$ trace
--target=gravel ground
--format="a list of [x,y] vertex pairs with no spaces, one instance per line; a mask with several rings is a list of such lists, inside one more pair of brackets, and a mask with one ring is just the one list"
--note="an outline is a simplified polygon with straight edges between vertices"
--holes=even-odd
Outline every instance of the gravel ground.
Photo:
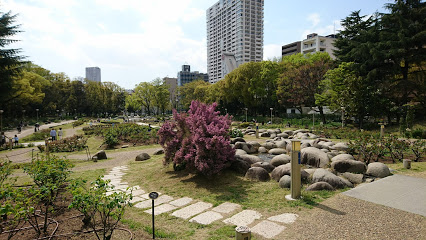
[[323,202],[313,209],[301,214],[295,223],[287,225],[287,229],[274,239],[406,239],[426,239],[426,218],[421,216],[381,205],[379,205],[339,194]]

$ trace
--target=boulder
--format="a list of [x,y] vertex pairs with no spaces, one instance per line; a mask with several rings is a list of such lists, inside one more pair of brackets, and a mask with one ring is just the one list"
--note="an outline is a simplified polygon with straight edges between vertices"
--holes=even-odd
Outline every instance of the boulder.
[[251,155],[245,154],[247,155],[236,155],[236,159],[240,159],[244,161],[245,161],[251,165],[252,164],[258,162],[262,162],[262,160],[257,156]]
[[281,155],[274,156],[270,162],[272,165],[276,167],[282,165],[289,163],[291,161],[291,157],[289,155],[285,154],[279,154]]
[[104,150],[100,150],[102,151],[99,151],[95,154],[93,155],[92,160],[94,156],[95,157],[96,157],[97,160],[100,160],[107,159],[107,156],[105,151]]
[[250,164],[249,163],[245,161],[240,159],[236,159],[235,161],[232,161],[232,163],[230,167],[231,169],[240,174],[245,174],[248,170],[250,168]]
[[247,153],[247,152],[241,149],[236,149],[235,154],[236,155],[246,155]]
[[367,168],[366,174],[371,176],[378,177],[382,178],[391,175],[389,168],[384,164],[379,162],[373,162],[375,163],[370,163]]
[[128,148],[130,146],[128,145],[122,145],[121,148]]
[[262,146],[266,148],[266,149],[270,149],[277,148],[276,144],[272,142],[267,142],[261,145]]
[[284,188],[290,188],[291,186],[291,176],[287,175],[284,175],[279,181],[279,187]]
[[237,142],[246,142],[243,138],[239,137],[236,138],[231,140],[231,144],[235,144]]
[[[283,175],[291,175],[291,163],[286,163],[288,164],[278,166],[271,172],[271,176],[274,180],[279,181]],[[301,169],[301,179],[303,180],[307,180],[309,176],[309,174],[303,169]]]
[[352,183],[355,184],[359,184],[363,182],[363,179],[364,175],[362,174],[357,174],[346,172],[341,175]]
[[364,163],[360,161],[352,160],[335,160],[335,161],[331,163],[331,168],[337,172],[344,173],[342,172],[361,173],[365,173],[366,169],[366,167]]
[[339,177],[335,175],[329,171],[325,169],[319,168],[314,173],[312,177],[313,182],[326,182],[328,183],[335,188],[340,188],[351,187],[353,186],[350,182],[345,179]]
[[149,154],[144,152],[145,153],[142,153],[136,156],[135,162],[136,161],[144,161],[150,159],[150,155]]
[[308,142],[303,143],[301,145],[301,149],[309,147],[311,147],[311,144]]
[[285,149],[287,144],[287,142],[285,141],[275,141],[275,143],[277,147],[277,148],[281,148]]
[[264,132],[260,134],[260,137],[270,137],[271,136],[269,132]]
[[154,151],[153,155],[159,155],[164,154],[164,150],[162,149],[158,149]]
[[[332,158],[331,159],[332,162],[340,160],[355,160],[353,156],[349,154],[339,154],[337,155]],[[332,151],[331,154],[336,154],[336,152],[333,153]]]
[[267,162],[257,162],[253,164],[252,163],[252,167],[261,167],[265,169],[265,171],[266,169],[268,173],[272,172],[275,167],[276,166],[274,166],[271,164]]
[[324,190],[333,191],[334,189],[329,183],[325,182],[317,182],[313,184],[306,188],[306,191],[317,191]]
[[270,180],[270,176],[268,172],[263,168],[259,167],[252,167],[250,168],[249,168],[245,175],[245,177],[251,180],[264,181],[262,182],[268,181]]
[[261,145],[259,142],[255,141],[248,141],[247,144],[249,144],[253,147],[255,148],[259,148]]
[[241,149],[248,153],[248,154],[257,153],[257,149],[259,148],[254,147],[252,144],[244,142],[236,142],[235,145],[235,149]]
[[276,155],[278,155],[286,153],[286,150],[281,148],[274,148],[269,150],[269,154]]
[[277,134],[275,133],[271,133],[270,136],[271,139],[273,139],[277,137]]
[[264,147],[259,147],[258,152],[261,153],[266,153],[269,151]]
[[286,133],[280,133],[276,135],[278,136],[277,137],[283,138],[287,138],[290,136]]
[[338,143],[337,143],[329,148],[333,150],[343,151],[346,151],[350,148],[347,145],[347,144],[340,142]]
[[324,167],[329,163],[329,159],[327,153],[322,152],[320,149],[312,147],[306,147],[308,148],[301,149],[301,163],[304,164],[310,165],[316,167],[320,167],[320,168]]

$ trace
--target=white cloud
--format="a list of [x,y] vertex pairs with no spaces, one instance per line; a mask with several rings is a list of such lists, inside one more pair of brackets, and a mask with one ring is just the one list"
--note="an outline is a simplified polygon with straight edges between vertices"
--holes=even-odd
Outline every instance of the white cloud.
[[281,58],[282,54],[282,45],[274,44],[269,44],[264,46],[264,54],[263,59],[266,60],[270,60],[276,57]]
[[[338,33],[338,31],[342,29],[342,27],[339,20],[335,20],[327,25],[318,25],[319,21],[320,23],[322,21],[318,18],[317,24],[316,25],[314,21],[312,21],[313,23],[312,27],[309,28],[304,30],[300,38],[302,39],[306,39],[307,35],[312,33],[316,33],[319,35],[324,36],[326,35]],[[311,14],[310,16],[314,15],[315,14]]]
[[320,22],[321,21],[320,16],[318,13],[312,13],[314,14],[310,14],[307,18],[307,20],[311,22],[312,23],[312,27],[316,27]]

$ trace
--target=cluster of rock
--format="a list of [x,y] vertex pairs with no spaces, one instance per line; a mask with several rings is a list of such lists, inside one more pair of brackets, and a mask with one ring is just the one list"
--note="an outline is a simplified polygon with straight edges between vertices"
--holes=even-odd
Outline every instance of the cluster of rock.
[[[353,156],[347,153],[349,147],[344,143],[336,143],[324,138],[320,138],[304,129],[294,131],[288,130],[283,132],[279,129],[259,129],[260,136],[271,138],[262,144],[255,141],[250,141],[246,142],[243,138],[235,138],[231,142],[236,151],[236,161],[233,162],[231,168],[240,173],[245,175],[249,179],[261,181],[269,181],[271,178],[278,182],[280,187],[289,189],[291,181],[291,164],[290,166],[291,139],[297,139],[301,140],[301,164],[305,165],[305,169],[301,169],[301,177],[303,182],[309,184],[306,190],[331,190],[349,187],[365,182],[370,182],[377,178],[382,178],[390,175],[390,170],[385,164],[377,162],[371,163],[367,166],[361,161],[355,160]],[[269,162],[261,159],[257,154],[268,154],[273,156]],[[251,129],[247,129],[243,133],[251,135],[255,135],[255,130]]]

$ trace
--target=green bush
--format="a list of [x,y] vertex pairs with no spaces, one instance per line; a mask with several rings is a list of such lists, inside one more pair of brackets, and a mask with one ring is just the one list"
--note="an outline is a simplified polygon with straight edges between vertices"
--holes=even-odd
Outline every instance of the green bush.
[[229,134],[231,138],[241,137],[245,136],[244,135],[241,130],[237,129],[233,129],[231,130],[230,130]]
[[[52,152],[67,152],[80,151],[85,149],[86,147],[87,139],[80,135],[74,135],[74,136],[55,141],[52,141],[49,145],[49,151]],[[40,147],[39,146],[40,151],[42,151]]]
[[412,138],[421,139],[426,139],[426,130],[425,130],[418,128],[411,131],[411,136]]
[[37,141],[44,140],[50,137],[50,130],[48,129],[43,129],[37,132],[34,132],[34,133],[28,136],[23,138],[22,141],[26,142],[27,141]]
[[72,125],[74,127],[80,126],[81,125],[85,123],[86,122],[82,119],[80,119],[78,120],[73,122]]
[[244,122],[240,124],[239,123],[239,128],[246,128],[251,125],[250,124],[249,122],[248,122]]

